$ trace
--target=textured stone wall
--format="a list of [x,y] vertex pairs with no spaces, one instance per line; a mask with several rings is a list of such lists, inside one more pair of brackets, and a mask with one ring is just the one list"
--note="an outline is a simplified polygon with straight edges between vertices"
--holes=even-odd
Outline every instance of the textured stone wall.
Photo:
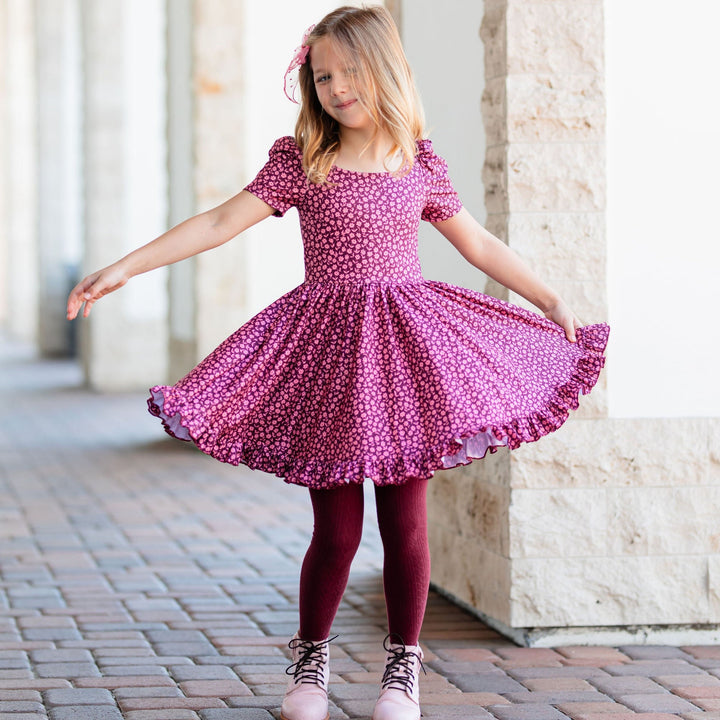
[[[612,372],[612,347],[600,385],[559,432],[512,453],[501,451],[469,466],[437,475],[431,483],[430,512],[434,583],[521,641],[533,643],[551,628],[578,628],[589,633],[596,627],[691,624],[699,626],[720,621],[720,535],[714,515],[720,499],[720,420],[624,420],[607,418],[606,383]],[[606,273],[603,42],[603,8],[600,0],[486,0],[481,35],[485,45],[486,81],[482,104],[488,143],[484,175],[489,229],[507,242],[566,298],[585,323],[607,321]],[[486,291],[524,306],[526,302],[491,281]]]

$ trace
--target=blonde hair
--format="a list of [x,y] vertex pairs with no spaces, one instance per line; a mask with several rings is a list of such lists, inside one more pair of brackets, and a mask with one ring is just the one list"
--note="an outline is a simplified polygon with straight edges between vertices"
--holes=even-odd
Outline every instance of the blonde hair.
[[[397,28],[390,14],[384,7],[376,6],[360,8],[345,6],[332,11],[319,22],[308,37],[307,45],[311,47],[322,38],[327,38],[339,56],[355,70],[351,79],[359,101],[375,123],[374,138],[380,130],[387,133],[392,142],[387,158],[400,154],[401,162],[397,175],[404,175],[411,170],[417,150],[416,142],[423,136],[424,120],[420,99],[401,42]],[[301,93],[301,106],[295,129],[295,139],[303,154],[303,166],[309,181],[315,184],[325,184],[340,147],[339,123],[323,111],[316,93],[311,60],[301,66],[298,83]]]

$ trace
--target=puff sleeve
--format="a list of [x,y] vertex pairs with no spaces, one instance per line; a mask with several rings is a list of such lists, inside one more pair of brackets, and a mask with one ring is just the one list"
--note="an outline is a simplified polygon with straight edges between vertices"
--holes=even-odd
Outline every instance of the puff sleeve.
[[418,152],[417,161],[421,163],[425,170],[427,180],[425,204],[421,215],[422,221],[437,222],[449,219],[458,213],[462,208],[462,204],[453,186],[449,176],[446,162],[433,151],[431,140],[424,139],[418,142]]
[[274,215],[279,217],[284,215],[288,209],[299,204],[306,190],[307,184],[306,176],[302,167],[302,155],[300,150],[292,137],[287,136],[279,139],[274,143],[269,152],[269,159],[252,182],[247,185],[244,189],[261,199],[275,210]]

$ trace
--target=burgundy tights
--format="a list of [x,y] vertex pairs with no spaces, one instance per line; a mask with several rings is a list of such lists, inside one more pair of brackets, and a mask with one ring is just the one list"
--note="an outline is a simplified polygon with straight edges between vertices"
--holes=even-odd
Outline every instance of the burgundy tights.
[[[430,560],[427,536],[426,496],[427,480],[410,480],[399,486],[375,487],[377,518],[384,549],[384,585],[389,631],[400,636],[407,645],[417,645],[426,605],[430,575]],[[361,539],[364,507],[362,485],[351,484],[328,490],[310,490],[314,514],[314,528],[311,542],[303,562],[300,581],[300,638],[319,642],[327,638],[347,583],[351,564]]]

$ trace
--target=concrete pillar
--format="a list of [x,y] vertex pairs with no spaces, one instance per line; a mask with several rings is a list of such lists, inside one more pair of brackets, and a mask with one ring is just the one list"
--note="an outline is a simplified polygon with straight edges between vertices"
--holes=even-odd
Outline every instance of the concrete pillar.
[[37,210],[36,96],[35,87],[35,18],[33,4],[22,0],[4,0],[5,91],[3,104],[4,122],[4,174],[5,222],[3,232],[6,239],[3,245],[6,329],[14,336],[28,342],[35,342],[37,337],[38,295]]
[[[166,227],[166,204],[164,50],[164,3],[160,0],[83,0],[84,102],[85,271],[101,268],[161,233]],[[87,381],[93,387],[104,390],[141,389],[167,377],[166,270],[158,270],[133,279],[121,292],[104,298],[94,309],[89,321],[83,324],[83,358]]]
[[[225,200],[241,190],[266,161],[269,148],[277,137],[293,134],[297,107],[288,101],[283,94],[283,74],[304,30],[337,5],[331,0],[276,5],[235,0],[194,0],[193,39],[193,74],[195,92],[193,122],[195,210],[202,211]],[[199,256],[195,262],[194,279],[196,296],[194,314],[197,359],[202,358],[223,339],[254,314],[303,280],[302,247],[296,215],[292,212],[281,221],[271,218],[221,248]],[[277,23],[279,13],[284,21]]]
[[[624,419],[608,417],[606,396],[607,370],[600,385],[560,431],[511,453],[504,450],[464,468],[437,474],[430,485],[430,523],[434,583],[518,642],[531,645],[597,642],[717,642],[712,626],[720,620],[720,578],[716,530],[720,460],[718,419]],[[488,227],[530,262],[570,303],[586,323],[606,320],[605,145],[604,31],[602,1],[486,0],[481,36],[485,45],[485,87],[483,110],[487,147],[484,175]],[[522,300],[490,282],[488,291],[522,305]]]
[[42,309],[38,321],[38,346],[41,353],[47,355],[66,355],[71,353],[71,326],[65,318],[66,296],[76,279],[81,240],[80,119],[79,9],[76,0],[36,0],[38,150],[39,154],[38,175],[39,304]]
[[[173,226],[196,213],[196,207],[193,164],[195,159],[194,111],[195,105],[193,74],[193,30],[194,0],[166,0],[167,30],[167,73],[168,189],[168,225]],[[186,373],[197,362],[196,311],[196,258],[191,258],[169,267],[168,348],[168,382],[172,382]]]
[[[8,317],[8,256],[9,250],[8,221],[6,195],[8,191],[7,162],[7,151],[9,140],[7,122],[7,103],[3,103],[0,109],[0,328],[5,328]],[[3,0],[0,3],[0,97],[7,98],[7,65],[8,61],[7,52],[7,3]]]
[[[245,68],[242,59],[245,27],[243,23],[245,0],[194,0],[193,44],[195,97],[195,128],[194,137],[195,157],[194,180],[196,211],[204,211],[226,200],[241,189],[243,154],[244,114],[247,109],[243,102]],[[237,327],[245,317],[243,310],[246,300],[245,263],[245,246],[243,242],[232,241],[221,248],[197,257],[195,278],[196,300],[195,316],[198,359],[204,356]]]

